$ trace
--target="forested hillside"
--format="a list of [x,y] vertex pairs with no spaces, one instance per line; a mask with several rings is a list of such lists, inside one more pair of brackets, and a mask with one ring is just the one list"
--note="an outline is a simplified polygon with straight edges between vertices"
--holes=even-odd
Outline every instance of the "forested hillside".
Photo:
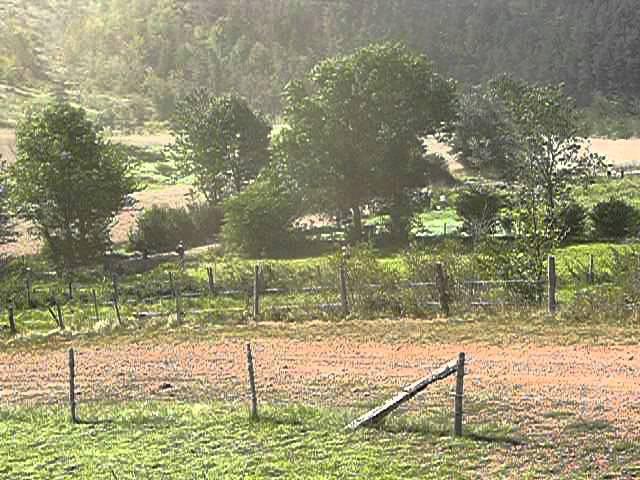
[[106,116],[147,117],[151,105],[160,120],[172,111],[175,98],[197,86],[208,86],[216,93],[235,91],[244,95],[257,107],[271,114],[279,114],[281,89],[289,79],[300,76],[323,57],[353,50],[374,40],[398,39],[427,54],[441,71],[467,84],[475,84],[506,71],[529,81],[565,82],[567,89],[584,107],[604,98],[623,100],[617,104],[622,114],[633,114],[640,110],[640,11],[635,0],[360,0],[44,0],[24,2],[15,0],[4,5],[0,34],[0,82],[11,85],[49,87],[62,83],[84,98],[92,99],[94,110],[105,111],[110,102],[97,102],[92,92],[129,100],[126,111],[105,112]]

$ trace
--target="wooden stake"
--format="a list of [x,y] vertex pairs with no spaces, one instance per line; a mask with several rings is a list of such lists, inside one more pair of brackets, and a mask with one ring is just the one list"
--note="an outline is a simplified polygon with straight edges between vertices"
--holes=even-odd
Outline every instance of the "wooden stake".
[[247,357],[247,361],[249,380],[250,389],[251,397],[251,417],[255,419],[258,417],[257,395],[255,381],[255,374],[253,361],[253,357],[250,343],[246,344]]
[[260,314],[260,265],[255,265],[254,271],[253,294],[253,318],[256,322],[259,318]]
[[548,310],[550,314],[555,314],[557,310],[556,290],[557,288],[556,264],[556,260],[554,256],[549,256],[548,261]]
[[9,304],[8,309],[8,317],[10,333],[13,335],[17,334],[17,330],[15,322],[14,313],[14,306]]
[[341,301],[343,313],[344,316],[348,316],[350,313],[349,303],[348,300],[347,277],[346,266],[344,262],[341,262],[340,267],[339,275],[340,285]]
[[593,254],[590,254],[589,263],[589,268],[587,276],[587,280],[589,284],[594,284],[595,282],[595,259]]
[[32,289],[32,285],[31,270],[30,268],[26,268],[26,290],[27,302],[28,308],[33,308]]
[[173,295],[175,300],[176,316],[176,321],[179,325],[181,322],[181,317],[182,319],[181,310],[180,293],[178,288],[177,283],[174,279],[173,272],[169,272],[170,286]]
[[100,322],[99,308],[97,298],[97,294],[95,290],[96,289],[92,289],[92,297],[94,306],[96,322]]
[[456,388],[454,403],[454,436],[459,437],[463,435],[463,406],[464,384],[465,354],[460,352],[457,365]]
[[440,307],[441,311],[444,316],[449,316],[450,312],[450,301],[448,289],[448,284],[445,269],[443,263],[436,263],[436,287],[438,291]]
[[213,268],[211,267],[207,267],[208,283],[209,288],[209,292],[212,296],[215,295],[215,282],[213,272]]
[[68,291],[69,299],[72,300],[73,298],[73,284],[72,280],[69,280],[68,283]]
[[114,308],[119,326],[122,328],[123,324],[119,307],[119,294],[117,278],[116,274],[112,274],[112,278],[113,298]]
[[69,348],[69,403],[70,407],[71,419],[73,423],[78,423],[78,420],[76,410],[75,383],[75,356],[73,348]]

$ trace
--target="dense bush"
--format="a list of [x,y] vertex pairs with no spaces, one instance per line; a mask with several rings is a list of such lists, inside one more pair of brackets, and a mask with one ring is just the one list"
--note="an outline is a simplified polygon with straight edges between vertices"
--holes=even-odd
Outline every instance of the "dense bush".
[[572,202],[565,206],[560,213],[560,219],[563,236],[563,241],[566,243],[583,239],[585,237],[586,229],[587,211],[582,205]]
[[136,226],[129,234],[130,247],[134,250],[152,253],[173,251],[181,240],[188,247],[205,244],[212,239],[215,234],[219,232],[222,219],[222,209],[218,206],[212,206],[205,204],[194,204],[187,208],[173,208],[154,206],[146,211],[137,219]]
[[494,233],[499,223],[499,212],[503,205],[503,199],[499,194],[476,187],[465,190],[460,193],[456,201],[456,210],[458,214],[464,221],[463,227],[463,231],[471,236],[474,241],[476,241],[488,234]]
[[137,219],[135,230],[132,230],[129,235],[129,241],[132,248],[139,251],[145,251],[150,253],[171,251],[174,250],[180,241],[185,241],[185,237],[192,238],[195,231],[195,227],[191,218],[185,208],[176,208],[160,207],[155,205],[146,211]]
[[272,172],[262,174],[259,179],[237,195],[228,199],[224,203],[224,225],[222,229],[223,238],[228,246],[252,257],[280,255],[287,251],[291,248],[294,237],[291,225],[300,212],[300,201],[298,193],[289,180]]
[[639,212],[633,207],[620,199],[612,198],[608,200],[597,204],[590,213],[594,228],[594,235],[599,239],[622,239],[636,234],[638,226]]
[[194,235],[193,242],[197,244],[203,243],[207,243],[213,239],[220,231],[224,215],[223,208],[219,205],[214,205],[206,203],[194,203],[189,205],[188,210],[189,215],[194,225]]

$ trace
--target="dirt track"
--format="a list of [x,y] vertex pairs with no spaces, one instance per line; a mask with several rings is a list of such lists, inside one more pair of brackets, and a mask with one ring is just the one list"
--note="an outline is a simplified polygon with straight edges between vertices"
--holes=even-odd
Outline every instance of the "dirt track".
[[[469,344],[464,346],[444,345],[421,346],[360,343],[345,341],[304,342],[279,339],[254,342],[259,384],[263,395],[276,399],[334,406],[382,397],[399,387],[416,380],[429,370],[453,358],[462,348],[471,360],[466,378],[467,396],[475,401],[497,402],[518,409],[533,409],[540,415],[559,409],[572,411],[577,416],[606,420],[623,432],[640,432],[640,347],[549,347],[517,346],[506,349]],[[244,344],[238,341],[222,343],[183,343],[172,345],[139,344],[81,349],[77,361],[81,398],[122,400],[129,398],[242,398],[246,392]],[[67,359],[65,351],[28,354],[0,354],[0,404],[64,402],[67,382]],[[442,400],[453,386],[445,383],[427,393],[427,398]],[[165,383],[171,387],[160,388]]]

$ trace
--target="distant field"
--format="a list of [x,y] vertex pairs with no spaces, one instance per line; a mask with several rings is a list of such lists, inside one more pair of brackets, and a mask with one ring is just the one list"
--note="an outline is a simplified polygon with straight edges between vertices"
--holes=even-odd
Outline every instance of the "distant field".
[[640,164],[640,139],[636,138],[624,140],[614,140],[599,138],[591,138],[591,143],[593,151],[607,157],[608,161],[617,166],[624,166]]

